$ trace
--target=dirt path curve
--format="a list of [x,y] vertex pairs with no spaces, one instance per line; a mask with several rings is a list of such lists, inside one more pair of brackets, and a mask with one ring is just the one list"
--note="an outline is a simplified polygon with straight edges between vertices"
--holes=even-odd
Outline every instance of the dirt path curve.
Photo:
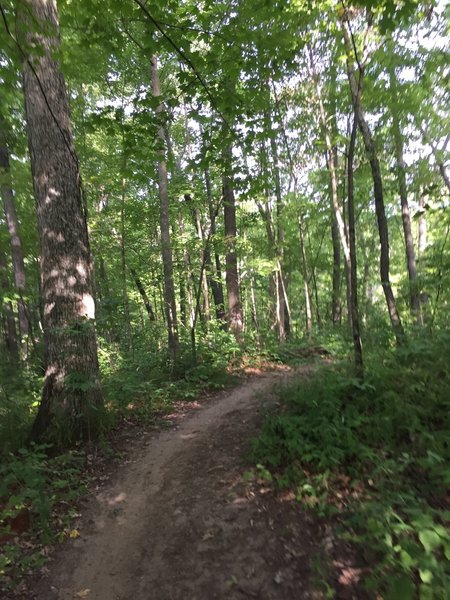
[[232,391],[223,392],[209,404],[186,416],[174,429],[157,433],[151,432],[133,452],[130,460],[120,466],[116,478],[89,501],[83,516],[78,539],[67,543],[50,565],[50,575],[35,588],[34,598],[45,600],[71,600],[82,597],[92,600],[238,600],[249,598],[285,600],[322,597],[311,590],[309,559],[317,544],[313,526],[299,510],[264,488],[263,484],[245,482],[242,476],[250,438],[257,432],[260,419],[258,408],[271,398],[272,390],[292,374],[275,372],[253,377]]

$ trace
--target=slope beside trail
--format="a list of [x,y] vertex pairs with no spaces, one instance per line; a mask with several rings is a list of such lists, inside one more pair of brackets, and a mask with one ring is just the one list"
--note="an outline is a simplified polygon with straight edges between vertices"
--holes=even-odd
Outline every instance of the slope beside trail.
[[[71,600],[82,597],[91,600],[238,600],[249,598],[284,600],[322,598],[320,593],[313,591],[312,561],[319,546],[318,527],[287,498],[275,494],[262,483],[245,481],[246,459],[251,437],[257,434],[261,418],[259,407],[274,400],[274,387],[280,386],[292,373],[287,370],[254,376],[231,391],[222,392],[207,405],[191,412],[177,422],[176,427],[162,432],[149,432],[133,449],[112,480],[92,494],[83,512],[78,539],[67,542],[49,564],[49,575],[35,585],[31,597],[40,600]],[[297,369],[295,377],[303,376]]]

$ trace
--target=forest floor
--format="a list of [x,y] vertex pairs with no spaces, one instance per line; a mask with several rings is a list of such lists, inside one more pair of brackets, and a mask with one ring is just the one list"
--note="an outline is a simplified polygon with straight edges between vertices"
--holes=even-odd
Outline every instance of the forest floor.
[[276,402],[276,389],[291,377],[309,377],[311,366],[305,365],[294,369],[280,366],[277,371],[254,373],[233,389],[221,392],[201,403],[191,403],[190,407],[170,416],[171,428],[158,431],[129,432],[126,456],[101,483],[94,484],[80,508],[81,517],[76,525],[79,537],[58,546],[46,568],[46,574],[33,580],[25,597],[38,600],[70,600],[80,598],[91,600],[242,600],[248,598],[283,600],[329,598],[330,588],[323,582],[328,579],[339,598],[351,598],[353,569],[343,560],[331,559],[329,550],[333,545],[328,526],[304,512],[291,494],[277,492],[257,476],[249,477],[250,439],[258,433],[265,406]]

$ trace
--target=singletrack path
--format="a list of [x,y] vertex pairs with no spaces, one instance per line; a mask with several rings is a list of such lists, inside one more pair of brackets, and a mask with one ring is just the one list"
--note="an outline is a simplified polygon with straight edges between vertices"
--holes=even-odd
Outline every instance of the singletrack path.
[[[287,370],[253,376],[233,390],[220,393],[209,403],[190,412],[170,430],[149,432],[131,452],[128,460],[119,466],[116,475],[91,497],[83,511],[79,538],[66,543],[49,564],[49,575],[36,583],[32,597],[41,600],[73,600],[81,597],[90,600],[242,600],[246,598],[285,600],[323,598],[320,593],[314,590],[311,565],[320,543],[317,526],[288,498],[275,494],[260,481],[247,482],[243,476],[251,437],[257,434],[261,419],[260,407],[274,401],[274,390],[294,373]],[[294,375],[302,377],[301,368]]]

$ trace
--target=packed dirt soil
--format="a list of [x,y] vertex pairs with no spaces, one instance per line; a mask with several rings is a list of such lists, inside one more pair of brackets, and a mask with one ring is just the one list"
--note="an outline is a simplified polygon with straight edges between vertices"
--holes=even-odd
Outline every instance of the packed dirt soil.
[[81,598],[92,600],[239,600],[250,598],[282,600],[317,599],[325,597],[317,585],[318,578],[323,578],[322,554],[328,541],[326,530],[299,508],[290,495],[276,493],[259,479],[248,480],[250,439],[257,434],[261,419],[261,408],[277,399],[273,388],[279,388],[288,377],[307,377],[308,367],[294,373],[285,368],[276,372],[253,375],[233,390],[222,392],[205,404],[175,418],[171,430],[151,431],[141,436],[113,476],[92,492],[84,507],[78,528],[81,536],[60,546],[48,565],[48,574],[33,584],[29,599],[50,600],[70,600]]

